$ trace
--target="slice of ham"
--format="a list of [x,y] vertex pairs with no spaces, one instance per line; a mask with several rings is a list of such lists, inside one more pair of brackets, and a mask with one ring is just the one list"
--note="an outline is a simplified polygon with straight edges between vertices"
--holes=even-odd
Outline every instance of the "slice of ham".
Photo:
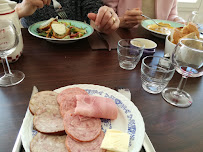
[[63,118],[63,125],[64,123],[65,132],[72,138],[78,141],[85,142],[94,140],[97,136],[98,137],[101,131],[101,120],[97,118],[91,118],[81,119],[81,116],[77,115],[74,114],[74,109],[67,111]]
[[88,95],[88,93],[84,90],[80,88],[76,87],[74,88],[70,88],[66,89],[60,93],[59,94],[57,97],[57,100],[60,106],[60,110],[62,117],[63,117],[65,113],[69,110],[74,109],[76,106],[76,95]]
[[59,111],[59,107],[57,101],[57,97],[58,93],[51,91],[43,91],[39,92],[33,95],[30,101],[29,106],[30,111],[33,115],[38,114],[40,114],[46,111],[57,111],[55,112]]
[[68,151],[65,145],[66,135],[62,136],[58,136],[46,135],[38,132],[36,136],[35,135],[31,142],[30,147],[30,151],[33,152],[40,152],[38,151],[45,152],[68,152]]
[[104,137],[104,134],[102,130],[100,134],[95,140],[88,142],[80,142],[73,139],[69,136],[67,135],[66,139],[65,144],[69,152],[103,152],[106,150],[103,150],[100,148],[102,141]]
[[88,95],[76,95],[77,101],[77,105],[75,109],[75,114],[90,117],[101,118],[112,119],[116,119],[118,114],[118,109],[115,103],[112,99],[103,97]]
[[56,135],[64,135],[65,133],[64,127],[63,124],[63,120],[60,114],[61,113],[55,113],[57,114],[50,112],[45,112],[39,115],[34,115],[33,124],[36,130],[42,133]]

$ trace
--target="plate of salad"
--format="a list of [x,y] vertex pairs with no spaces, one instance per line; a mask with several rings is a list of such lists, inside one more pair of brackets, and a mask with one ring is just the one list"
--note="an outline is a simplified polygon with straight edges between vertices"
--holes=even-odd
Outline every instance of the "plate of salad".
[[71,43],[81,39],[83,39],[89,36],[93,33],[94,29],[88,24],[83,22],[72,20],[66,20],[54,18],[50,18],[49,20],[42,21],[32,24],[28,29],[29,33],[36,37],[41,38],[54,43]]

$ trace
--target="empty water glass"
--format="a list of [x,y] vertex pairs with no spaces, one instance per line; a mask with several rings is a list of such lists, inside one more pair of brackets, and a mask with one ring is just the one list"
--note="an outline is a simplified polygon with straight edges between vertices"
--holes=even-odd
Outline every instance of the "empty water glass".
[[[139,62],[142,55],[143,54],[144,46],[141,42],[137,40],[127,39],[121,39],[118,43],[117,51],[118,55],[118,59],[120,67],[123,69],[127,70],[131,70],[135,68],[138,62]],[[132,45],[134,44],[138,44],[136,46]]]
[[164,58],[165,57],[152,56],[148,56],[142,59],[141,70],[141,74],[142,86],[144,90],[148,92],[153,94],[157,94],[161,92],[167,85],[173,76],[175,71],[175,66],[170,59]]

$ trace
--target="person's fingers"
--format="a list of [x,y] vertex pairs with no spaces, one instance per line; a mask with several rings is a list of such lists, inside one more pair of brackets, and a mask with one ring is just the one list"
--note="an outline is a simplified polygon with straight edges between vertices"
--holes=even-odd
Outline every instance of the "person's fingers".
[[101,31],[105,31],[106,33],[110,33],[118,28],[119,28],[120,21],[117,15],[112,8],[109,8],[109,11],[106,12],[104,16],[102,21],[101,22],[101,26],[99,27]]
[[50,5],[51,1],[52,0],[48,0],[47,3],[47,5]]
[[128,21],[132,21],[143,20],[143,17],[141,16],[130,16],[124,15],[124,17],[123,17],[126,22]]
[[115,17],[113,17],[113,13],[109,11],[106,11],[99,25],[100,28],[102,28],[106,25],[112,26],[110,25],[114,24],[112,23],[116,21],[114,21],[115,19]]
[[102,21],[105,14],[108,10],[109,8],[107,6],[103,6],[99,8],[97,16],[95,21],[95,25],[97,25],[97,26],[101,24],[101,20]]
[[114,31],[119,28],[120,21],[118,17],[116,16],[118,15],[114,16],[116,15],[112,16],[108,22],[103,28],[104,29],[100,29],[105,33],[108,34]]
[[136,25],[141,23],[143,21],[141,20],[137,20],[135,21],[127,21],[124,23],[129,24],[135,24]]
[[125,13],[125,15],[130,16],[140,16],[142,13],[142,11],[134,9],[130,10],[127,10]]
[[95,21],[97,16],[97,14],[93,13],[88,13],[88,18],[91,20]]
[[47,0],[42,0],[44,5],[48,4],[47,3]]
[[27,2],[28,3],[31,5],[35,6],[39,8],[43,8],[44,6],[44,2],[41,0],[36,0]]

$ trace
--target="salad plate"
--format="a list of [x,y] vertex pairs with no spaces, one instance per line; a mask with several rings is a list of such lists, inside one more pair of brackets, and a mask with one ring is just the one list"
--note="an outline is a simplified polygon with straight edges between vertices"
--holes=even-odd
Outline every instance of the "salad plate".
[[86,32],[82,37],[74,38],[64,39],[48,38],[44,36],[41,36],[38,32],[37,30],[40,26],[41,25],[47,21],[42,21],[35,23],[30,26],[29,26],[28,30],[30,34],[36,37],[47,40],[48,41],[54,43],[72,43],[78,41],[78,40],[86,38],[92,34],[94,30],[89,24],[79,21],[71,20],[58,19],[58,22],[61,22],[69,24],[72,26],[74,26],[78,28],[81,28],[86,30]]
[[[149,26],[150,25],[154,25],[155,23],[151,20],[144,20],[141,22],[141,26],[145,29],[147,30],[153,35],[160,38],[165,39],[167,35],[170,35],[171,31],[169,34],[163,33],[153,30],[149,29],[148,25]],[[183,24],[167,20],[165,20],[153,19],[158,23],[169,24],[171,28],[172,27],[173,28],[181,27],[185,26]]]
[[[127,133],[130,135],[130,139],[128,151],[131,152],[139,152],[142,146],[144,140],[145,128],[144,122],[140,112],[134,104],[128,98],[116,91],[106,87],[97,85],[89,84],[75,84],[77,85],[72,85],[56,89],[55,92],[59,93],[65,89],[69,88],[78,87],[83,89],[90,95],[100,96],[110,98],[115,102],[118,108],[118,115],[117,119],[113,120],[107,119],[101,119],[102,123],[102,129],[105,133],[107,129],[116,129]],[[32,114],[29,112],[27,113],[23,121],[21,134],[22,142],[24,148],[26,152],[30,152],[30,143],[34,135],[36,135],[37,131],[33,129],[33,118]]]

